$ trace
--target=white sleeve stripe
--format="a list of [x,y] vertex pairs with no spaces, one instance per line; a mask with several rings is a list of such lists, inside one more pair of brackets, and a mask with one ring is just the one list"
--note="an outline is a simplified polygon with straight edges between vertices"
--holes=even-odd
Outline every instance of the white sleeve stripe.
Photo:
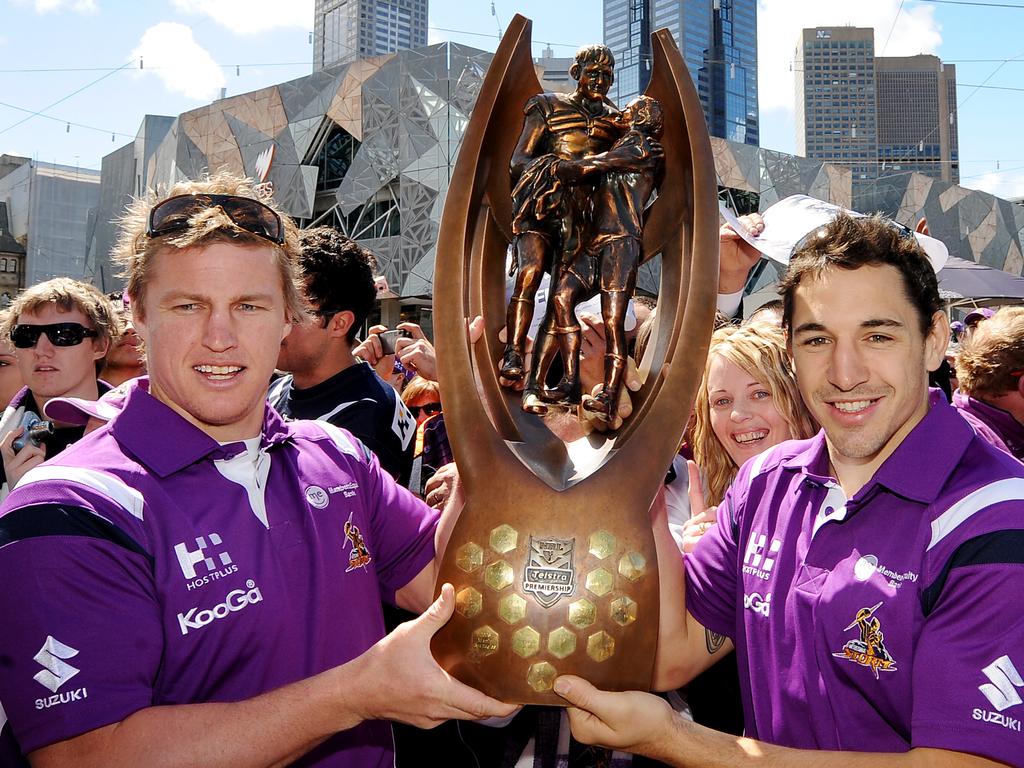
[[119,505],[139,520],[143,520],[144,499],[141,493],[127,485],[119,478],[111,474],[93,469],[56,465],[40,465],[27,472],[16,487],[21,488],[36,482],[56,480],[81,484],[102,494]]
[[353,457],[358,461],[363,462],[367,462],[369,458],[367,451],[362,443],[349,438],[340,428],[328,422],[320,421],[316,421],[317,425],[321,427],[328,436],[342,452]]
[[763,466],[770,454],[772,449],[767,449],[756,456],[753,461],[749,475],[751,479],[757,476],[761,473]]
[[971,493],[952,506],[931,523],[932,537],[927,549],[931,550],[960,525],[970,519],[973,515],[990,506],[1007,501],[1024,500],[1024,478],[1008,478],[984,486]]

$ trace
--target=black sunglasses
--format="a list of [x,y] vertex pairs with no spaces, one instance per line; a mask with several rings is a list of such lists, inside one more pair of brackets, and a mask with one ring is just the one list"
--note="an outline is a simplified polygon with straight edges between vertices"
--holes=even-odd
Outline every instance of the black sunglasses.
[[148,237],[153,238],[187,229],[190,218],[200,211],[218,206],[235,225],[244,230],[278,244],[284,243],[285,237],[282,219],[275,211],[259,201],[251,198],[232,195],[198,193],[171,197],[155,205],[150,211],[146,233]]
[[14,347],[24,349],[35,347],[41,335],[45,333],[52,345],[59,347],[69,347],[81,344],[86,337],[98,337],[98,332],[75,322],[58,323],[37,325],[31,324],[20,324],[13,327],[10,334],[10,338]]
[[414,418],[418,418],[421,411],[427,415],[433,415],[442,412],[442,407],[441,403],[433,402],[435,403],[428,403],[421,406],[413,405],[407,406],[414,417]]

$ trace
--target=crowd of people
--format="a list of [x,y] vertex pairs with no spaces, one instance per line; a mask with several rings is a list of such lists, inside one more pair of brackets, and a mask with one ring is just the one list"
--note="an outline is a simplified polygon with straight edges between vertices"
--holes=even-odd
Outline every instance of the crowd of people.
[[[426,751],[445,749],[454,764],[509,765],[739,765],[756,753],[781,765],[813,765],[823,749],[839,764],[859,765],[857,752],[892,752],[885,764],[1019,764],[1020,632],[995,595],[1011,588],[1024,557],[1019,511],[1024,494],[1024,309],[975,312],[952,345],[933,270],[918,248],[881,218],[838,218],[793,257],[778,306],[759,308],[748,322],[726,292],[711,341],[687,435],[659,496],[679,557],[659,564],[661,578],[678,582],[674,632],[661,638],[655,686],[672,696],[600,692],[576,677],[559,678],[572,736],[559,709],[517,709],[459,684],[436,666],[428,640],[454,609],[450,586],[435,597],[434,574],[463,501],[445,430],[434,348],[419,325],[373,326],[358,340],[375,303],[373,255],[330,229],[299,231],[244,179],[217,176],[138,203],[125,223],[118,253],[128,281],[124,295],[104,296],[90,286],[63,277],[29,288],[6,310],[0,332],[8,342],[0,373],[10,403],[0,425],[6,500],[0,518],[0,604],[10,621],[0,639],[4,763],[42,765],[380,765],[394,760],[390,722],[417,727],[398,731],[398,765],[421,765]],[[583,313],[580,369],[583,386],[596,393],[604,385],[604,319]],[[649,299],[638,304],[626,390],[632,391],[658,309]],[[755,260],[727,227],[721,232],[722,280]],[[958,384],[949,403],[927,376],[952,355]],[[544,417],[568,440],[589,428],[568,411]],[[422,735],[415,728],[488,717],[492,722]]]
[[[23,291],[0,318],[2,504],[0,515],[0,764],[15,766],[466,766],[509,768],[616,766],[961,766],[1024,765],[1024,627],[1008,599],[1024,576],[1024,309],[978,310],[950,328],[932,265],[913,234],[881,216],[837,216],[795,246],[777,301],[744,316],[743,287],[759,253],[727,226],[720,231],[719,314],[682,444],[651,511],[664,595],[653,690],[606,692],[568,674],[553,683],[566,708],[515,707],[460,683],[436,665],[428,643],[455,610],[454,588],[434,582],[464,499],[445,424],[437,358],[427,332],[416,323],[366,327],[374,310],[376,261],[367,250],[328,227],[300,231],[259,185],[224,172],[135,202],[123,220],[115,255],[127,279],[124,293],[108,296],[79,281],[56,278]],[[562,304],[548,330],[572,358],[552,400],[531,377],[530,336],[547,242],[537,222],[520,222],[516,242],[520,262],[495,375],[511,388],[526,388],[526,409],[566,442],[629,420],[658,317],[656,301],[633,294],[639,237],[604,240],[598,254],[628,252],[626,273],[603,277],[615,296],[593,314]],[[599,50],[586,60],[581,84],[606,93],[612,67]],[[541,99],[528,109],[539,137],[560,107]],[[647,134],[633,138],[653,175],[662,151]],[[584,292],[582,283],[549,285],[555,303]],[[753,214],[742,221],[755,239],[764,223]],[[467,326],[473,344],[484,330],[478,319]],[[604,159],[572,162],[578,175]],[[567,174],[558,158],[540,164]]]

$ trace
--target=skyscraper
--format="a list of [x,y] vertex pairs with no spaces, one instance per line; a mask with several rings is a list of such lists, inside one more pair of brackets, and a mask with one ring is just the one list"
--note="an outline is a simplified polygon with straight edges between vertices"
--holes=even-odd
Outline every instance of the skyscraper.
[[756,146],[759,142],[757,83],[757,41],[756,0],[604,0],[604,40],[616,56],[616,81],[608,95],[621,106],[646,89],[650,76],[651,60],[650,33],[661,28],[668,28],[679,46],[697,90],[711,135]]
[[959,183],[959,164],[957,140],[956,89],[956,65],[944,64],[934,55],[877,58],[875,63],[878,136],[879,176],[902,172],[915,171],[946,181]]
[[425,46],[427,42],[428,0],[315,0],[314,37],[314,70],[349,61],[359,57],[375,56],[394,52],[398,50]]
[[874,40],[874,32],[872,28],[837,27],[804,29],[796,52],[797,88],[796,106],[797,154],[851,167],[854,179],[874,178],[877,174],[877,146]]
[[804,29],[796,52],[797,82],[797,154],[851,167],[854,179],[870,179],[914,171],[955,183],[959,182],[955,68],[930,55],[903,57],[874,57],[874,30],[869,28],[835,27]]

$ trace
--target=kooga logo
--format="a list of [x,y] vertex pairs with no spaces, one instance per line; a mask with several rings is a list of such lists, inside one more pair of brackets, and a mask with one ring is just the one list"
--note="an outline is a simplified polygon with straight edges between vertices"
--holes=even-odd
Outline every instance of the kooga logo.
[[246,584],[247,590],[239,589],[233,590],[227,594],[223,602],[207,609],[192,608],[186,613],[178,613],[178,620],[182,635],[187,635],[190,629],[194,630],[206,626],[215,620],[222,619],[233,613],[243,610],[247,606],[261,602],[263,598],[259,589],[252,580],[248,580]]

